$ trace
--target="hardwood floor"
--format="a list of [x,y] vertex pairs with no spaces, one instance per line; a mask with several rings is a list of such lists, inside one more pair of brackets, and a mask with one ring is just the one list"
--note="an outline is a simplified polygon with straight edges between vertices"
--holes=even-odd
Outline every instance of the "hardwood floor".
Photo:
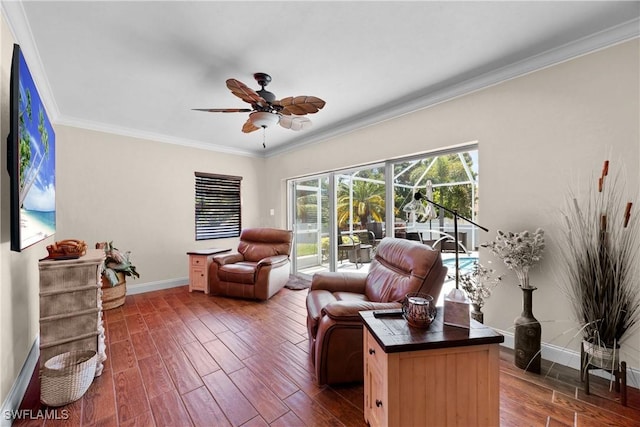
[[[307,292],[284,289],[266,303],[207,296],[200,292],[189,293],[187,286],[176,288],[126,297],[125,306],[105,312],[108,357],[103,374],[95,380],[82,399],[33,419],[42,408],[39,403],[39,385],[36,372],[21,407],[31,413],[31,419],[17,419],[15,426],[219,426],[363,426],[363,385],[320,387],[315,386],[307,350],[305,297]],[[592,376],[591,396],[583,393],[577,370],[542,362],[544,375],[529,374],[513,366],[513,353],[507,349],[501,349],[500,416],[502,426],[640,426],[640,394],[637,389],[629,389],[629,407],[624,407],[615,401],[616,395],[608,391],[608,385]]]

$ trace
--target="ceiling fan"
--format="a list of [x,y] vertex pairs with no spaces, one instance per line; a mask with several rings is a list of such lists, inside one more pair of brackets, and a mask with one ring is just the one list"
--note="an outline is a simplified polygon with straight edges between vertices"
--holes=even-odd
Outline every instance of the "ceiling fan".
[[304,115],[315,113],[325,106],[325,100],[312,96],[305,96],[287,97],[277,101],[273,93],[264,89],[272,80],[271,76],[265,73],[255,73],[254,77],[262,89],[255,91],[236,79],[226,79],[226,85],[232,93],[244,101],[250,104],[252,108],[225,108],[193,109],[197,111],[230,113],[235,112],[250,112],[248,119],[242,127],[242,132],[249,133],[259,129],[263,129],[278,124],[284,128],[297,131],[310,127],[311,121]]

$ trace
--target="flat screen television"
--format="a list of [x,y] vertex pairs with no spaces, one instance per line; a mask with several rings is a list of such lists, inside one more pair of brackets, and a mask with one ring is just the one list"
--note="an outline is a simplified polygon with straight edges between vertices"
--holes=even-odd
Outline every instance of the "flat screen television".
[[19,45],[15,44],[13,51],[10,84],[10,130],[7,140],[7,167],[10,179],[11,239],[11,250],[18,252],[54,234],[56,229],[55,164],[55,134]]

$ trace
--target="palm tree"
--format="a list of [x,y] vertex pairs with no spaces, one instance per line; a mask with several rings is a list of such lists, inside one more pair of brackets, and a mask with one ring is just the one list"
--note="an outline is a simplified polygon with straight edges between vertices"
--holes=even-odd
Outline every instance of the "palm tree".
[[[426,159],[419,164],[410,172],[410,178],[414,182],[422,177],[422,183],[429,179],[435,184],[457,182],[461,183],[469,181],[469,179],[457,153],[438,157],[433,165],[423,177],[427,165],[431,164],[432,158]],[[455,210],[462,216],[470,217],[473,206],[471,184],[459,184],[452,186],[443,186],[435,187],[433,193],[433,200],[453,210]],[[472,161],[468,153],[464,153],[463,156],[469,166]],[[444,215],[450,217],[449,212]]]
[[353,211],[350,210],[350,190],[349,181],[340,181],[338,189],[337,211],[338,213],[338,226],[346,226],[352,218],[357,218],[362,226],[365,228],[367,223],[372,221],[383,222],[385,209],[385,189],[383,184],[378,184],[373,182],[355,179],[352,183],[352,203]]

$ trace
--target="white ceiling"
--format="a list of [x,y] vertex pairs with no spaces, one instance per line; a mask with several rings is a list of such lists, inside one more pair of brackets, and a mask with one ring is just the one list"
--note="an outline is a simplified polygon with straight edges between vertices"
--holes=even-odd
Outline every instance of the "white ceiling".
[[[610,44],[639,36],[640,2],[590,1],[547,2],[327,1],[160,1],[117,2],[3,1],[3,11],[26,59],[53,122],[168,142],[249,155],[266,156],[339,134],[424,107]],[[262,131],[244,134],[240,131],[248,113],[204,113],[190,110],[194,108],[249,108],[225,87],[227,78],[236,78],[252,88],[260,89],[252,77],[255,72],[268,72],[274,80],[267,88],[279,98],[298,95],[314,95],[327,101],[324,110],[308,116],[314,123],[310,129],[298,132],[275,127],[266,130],[266,149],[262,149]]]

